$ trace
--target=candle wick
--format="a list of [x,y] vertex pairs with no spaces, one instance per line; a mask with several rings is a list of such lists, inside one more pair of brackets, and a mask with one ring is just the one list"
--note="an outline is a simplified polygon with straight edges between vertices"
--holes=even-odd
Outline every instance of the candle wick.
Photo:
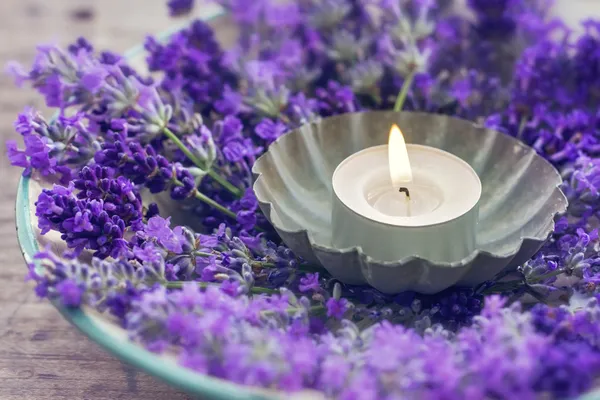
[[410,193],[408,189],[409,188],[404,187],[400,187],[399,190],[400,193],[405,193],[406,196],[409,200],[410,198]]
[[400,187],[399,190],[400,193],[404,193],[406,195],[407,207],[407,216],[410,217],[412,213],[411,212],[410,192],[407,187]]

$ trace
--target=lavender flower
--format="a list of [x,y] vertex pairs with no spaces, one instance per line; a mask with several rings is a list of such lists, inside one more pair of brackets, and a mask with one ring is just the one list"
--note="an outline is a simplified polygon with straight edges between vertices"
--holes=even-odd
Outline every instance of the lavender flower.
[[68,50],[70,54],[77,55],[80,51],[84,51],[90,54],[93,53],[94,49],[92,44],[85,38],[80,36],[77,40],[68,46]]
[[599,95],[595,89],[598,78],[595,67],[600,61],[599,48],[600,50],[600,23],[597,21],[589,20],[583,23],[585,30],[585,34],[579,38],[575,46],[576,53],[573,59],[573,70],[575,74],[575,83],[578,89],[578,94],[582,97],[580,101],[590,104],[597,100]]
[[162,133],[171,119],[173,111],[171,105],[165,104],[159,95],[157,88],[154,86],[142,84],[137,78],[133,77],[124,82],[124,86],[128,91],[131,90],[130,86],[135,87],[132,92],[136,99],[136,103],[132,103],[130,99],[125,99],[121,100],[117,98],[114,107],[121,112],[129,108],[134,108],[140,115],[140,120],[138,128],[143,131],[144,137],[139,138],[145,142],[149,141]]
[[[235,80],[223,63],[223,53],[213,34],[212,30],[205,22],[197,20],[192,23],[190,27],[172,36],[167,44],[163,45],[153,38],[147,38],[145,46],[149,53],[148,64],[151,71],[163,71],[165,75],[159,86],[169,91],[181,90],[190,98],[195,100],[195,111],[205,112],[210,110],[215,100],[220,98],[223,85],[227,83],[232,84]],[[172,9],[183,10],[190,2],[173,1],[171,5]]]
[[[451,95],[457,100],[462,110],[458,112],[462,114],[468,113],[468,118],[477,119],[488,115],[495,110],[503,106],[507,100],[506,95],[501,87],[499,79],[495,78],[489,78],[479,71],[473,70],[469,70],[461,73],[452,84],[450,91]],[[490,99],[487,94],[495,91],[497,95]]]
[[319,111],[322,115],[326,116],[355,111],[357,108],[352,90],[348,87],[343,86],[336,82],[329,81],[326,88],[318,88],[316,92]]
[[600,167],[597,162],[597,160],[593,160],[587,157],[580,157],[570,166],[565,168],[563,174],[565,181],[561,187],[570,201],[569,209],[569,213],[575,217],[580,219],[580,224],[585,224],[590,217],[598,214],[598,201],[600,186]]
[[246,97],[245,102],[248,106],[253,107],[255,111],[267,117],[275,118],[279,116],[281,110],[285,108],[288,102],[289,96],[289,89],[283,86],[279,86],[271,89],[268,89],[258,86],[255,92]]
[[73,104],[87,103],[95,96],[106,76],[106,70],[84,49],[80,49],[77,54],[70,54],[55,46],[38,46],[38,53],[30,71],[26,74],[23,69],[13,64],[10,69],[13,73],[18,84],[28,80],[44,97],[48,106],[65,108]]
[[362,63],[358,63],[353,67],[347,71],[348,80],[354,92],[358,94],[364,94],[372,96],[374,99],[378,100],[380,96],[379,91],[379,84],[384,72],[383,66],[381,63],[374,60],[370,60]]
[[[554,362],[547,364],[541,358],[551,346],[550,338],[537,332],[530,320],[516,308],[502,310],[502,302],[492,300],[472,327],[462,329],[456,336],[450,339],[441,331],[432,329],[423,337],[406,328],[385,323],[374,326],[361,333],[351,322],[345,322],[340,330],[307,340],[294,336],[297,329],[281,331],[281,322],[289,319],[289,306],[302,304],[303,300],[264,299],[230,298],[225,301],[227,294],[212,287],[203,292],[190,283],[181,293],[170,295],[163,290],[144,294],[136,301],[128,322],[130,333],[149,347],[159,351],[169,345],[181,344],[181,361],[205,373],[225,372],[227,379],[247,384],[274,385],[287,390],[296,390],[316,378],[317,387],[332,396],[367,395],[372,398],[391,393],[399,394],[408,392],[415,395],[431,393],[459,399],[468,393],[480,396],[489,393],[506,396],[518,393],[531,393],[538,386],[557,394],[569,391],[564,385],[548,386],[549,376],[545,374],[567,365]],[[553,347],[553,361],[569,355],[575,348]],[[586,364],[594,369],[598,358],[597,351],[585,356]],[[573,382],[570,388],[588,388],[589,379],[584,378]],[[509,362],[494,355],[509,353],[514,356]],[[301,308],[292,320],[303,321]],[[298,355],[305,353],[313,355],[307,359]],[[263,362],[267,372],[258,368]]]
[[352,6],[347,0],[327,0],[320,2],[307,2],[307,12],[310,24],[320,30],[327,30],[332,29],[340,25],[340,24],[348,15],[352,11]]
[[200,161],[198,167],[205,171],[209,171],[212,167],[217,157],[217,149],[216,149],[212,134],[205,125],[202,125],[197,128],[198,134],[194,134],[185,136],[186,145],[190,150],[196,161]]
[[265,140],[270,142],[273,141],[283,134],[288,128],[282,123],[278,121],[274,121],[270,119],[263,119],[255,128],[256,135]]
[[304,277],[300,279],[299,290],[302,292],[319,291],[320,289],[319,278],[319,274],[317,273],[313,273],[315,274],[308,274]]
[[24,168],[23,175],[29,177],[34,169],[39,170],[42,175],[47,176],[56,173],[56,160],[50,157],[50,148],[43,139],[35,135],[28,135],[24,137],[25,146],[25,150],[18,150],[16,141],[7,141],[6,146],[9,160],[11,165]]
[[78,307],[83,304],[99,307],[101,311],[106,308],[107,299],[114,298],[135,288],[136,292],[150,287],[155,283],[164,280],[164,260],[160,259],[150,263],[140,263],[133,261],[107,261],[97,258],[93,258],[91,264],[83,263],[66,255],[60,257],[50,251],[42,251],[36,255],[34,262],[30,263],[30,268],[28,278],[36,282],[36,293],[41,297],[60,300],[67,307]]
[[305,124],[314,121],[318,119],[318,102],[316,99],[308,98],[302,93],[298,93],[290,97],[286,111],[286,115],[290,120],[299,125]]
[[327,302],[327,316],[332,318],[341,319],[344,315],[348,307],[348,300],[344,299],[336,299],[332,297]]
[[15,141],[7,141],[7,148],[11,164],[25,168],[24,175],[29,176],[33,170],[39,171],[42,175],[46,176],[60,172],[63,176],[63,181],[68,182],[71,177],[71,169],[82,167],[88,163],[100,146],[96,135],[89,131],[83,120],[83,114],[78,114],[72,117],[61,115],[49,124],[40,114],[29,108],[19,115],[14,124],[15,130],[23,136],[25,144],[25,151],[18,150]]
[[571,68],[566,54],[564,48],[557,44],[547,41],[540,44],[525,51],[522,58],[517,64],[515,68],[515,91],[512,96],[517,107],[530,108],[534,104],[546,104],[546,99],[551,99],[550,101],[561,106],[569,104],[570,100],[569,95],[564,86],[559,84],[560,76]]
[[184,240],[181,226],[177,228],[174,231],[169,228],[170,222],[170,218],[165,220],[159,216],[154,216],[148,220],[147,224],[144,229],[146,237],[154,238],[161,245],[170,252],[178,253],[182,253],[182,244]]
[[[126,230],[135,231],[141,229],[142,212],[140,195],[129,181],[123,177],[114,178],[113,172],[109,169],[98,167],[92,169],[85,167],[80,174],[80,178],[76,180],[67,187],[56,185],[50,190],[45,188],[36,203],[36,215],[38,219],[38,225],[44,234],[51,230],[55,230],[61,233],[69,248],[74,249],[78,254],[85,248],[95,251],[94,255],[101,258],[109,256],[117,257],[128,249],[128,245],[124,238]],[[80,192],[75,193],[76,187]]]
[[128,142],[126,132],[107,132],[107,140],[102,145],[102,150],[94,155],[95,163],[117,170],[122,175],[132,180],[133,184],[145,184],[153,194],[163,191],[171,180],[173,176],[173,167],[165,157],[156,153],[155,149],[149,145],[142,147],[138,142]]
[[194,0],[171,0],[167,3],[169,11],[170,16],[179,16],[187,14],[193,9],[194,5]]
[[431,51],[430,49],[420,50],[415,46],[411,45],[405,49],[399,50],[392,54],[389,63],[394,70],[401,76],[405,77],[411,74],[425,72],[427,67]]
[[344,30],[333,32],[331,43],[327,53],[328,57],[337,62],[350,62],[357,61],[364,58],[364,54],[369,42],[363,38],[359,39],[352,33]]

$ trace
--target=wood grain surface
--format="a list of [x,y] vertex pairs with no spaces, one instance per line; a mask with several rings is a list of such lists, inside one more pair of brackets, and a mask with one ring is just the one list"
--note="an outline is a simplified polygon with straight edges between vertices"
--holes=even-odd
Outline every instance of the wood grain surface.
[[[50,115],[43,106],[43,100],[31,90],[15,88],[11,79],[1,74],[0,79],[0,254],[0,400],[83,399],[116,399],[173,400],[188,399],[188,396],[145,374],[119,361],[77,331],[48,302],[38,300],[34,295],[32,284],[24,281],[26,269],[17,244],[14,221],[14,208],[16,189],[20,170],[9,166],[5,153],[5,140],[19,139],[11,126],[18,112],[28,105],[40,108]],[[98,48],[122,51],[142,41],[146,33],[162,31],[172,25],[173,21],[167,18],[165,0],[0,0],[0,65],[2,69],[8,60],[17,60],[28,65],[33,60],[36,44],[53,42],[66,44],[81,36],[85,36]]]

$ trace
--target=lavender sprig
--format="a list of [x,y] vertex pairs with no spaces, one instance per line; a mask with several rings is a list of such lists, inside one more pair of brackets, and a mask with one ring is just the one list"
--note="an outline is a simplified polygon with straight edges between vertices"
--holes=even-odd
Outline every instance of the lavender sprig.
[[66,187],[54,184],[53,189],[44,189],[36,204],[36,215],[38,219],[38,225],[43,234],[51,230],[55,230],[61,233],[61,238],[66,241],[68,247],[74,249],[77,254],[84,249],[94,250],[96,256],[103,258],[110,256],[117,257],[127,250],[128,246],[124,237],[127,232],[135,231],[141,229],[142,215],[141,196],[129,180],[123,177],[115,178],[113,170],[97,166],[93,168],[85,167],[81,170],[79,178]]

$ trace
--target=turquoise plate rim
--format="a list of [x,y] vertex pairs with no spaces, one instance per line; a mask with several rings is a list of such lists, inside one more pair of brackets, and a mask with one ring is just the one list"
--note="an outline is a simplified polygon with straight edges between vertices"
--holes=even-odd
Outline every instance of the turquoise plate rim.
[[[80,309],[67,308],[52,300],[52,303],[65,318],[85,335],[122,361],[138,368],[153,376],[162,380],[173,386],[191,394],[217,400],[262,400],[271,399],[275,397],[252,392],[252,389],[245,389],[238,385],[223,380],[198,373],[173,363],[166,363],[164,358],[147,350],[135,343],[116,340],[92,317]],[[15,217],[17,236],[20,249],[26,263],[31,261],[39,249],[35,233],[31,226],[29,195],[29,177],[21,176],[18,184],[15,209]],[[578,400],[600,400],[600,388],[576,398]],[[214,10],[198,18],[205,21],[209,21],[223,15],[223,10]],[[126,59],[136,56],[145,48],[140,44],[130,49],[123,54]],[[183,28],[186,24],[174,28],[157,35],[161,41]]]

